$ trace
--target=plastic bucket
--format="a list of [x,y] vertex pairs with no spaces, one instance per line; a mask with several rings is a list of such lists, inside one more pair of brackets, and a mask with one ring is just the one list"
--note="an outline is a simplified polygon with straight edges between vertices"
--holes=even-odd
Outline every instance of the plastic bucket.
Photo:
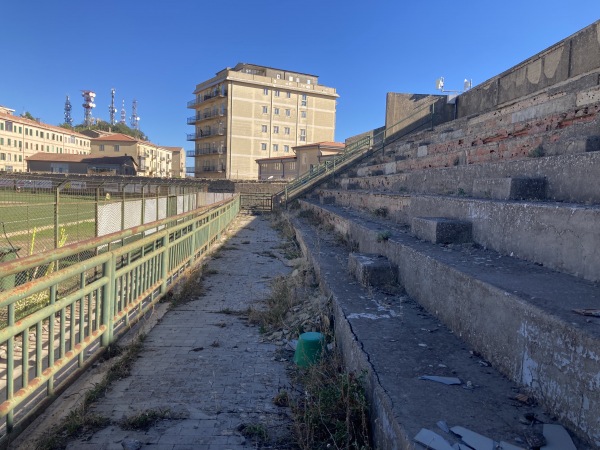
[[307,332],[300,335],[295,350],[294,361],[298,367],[307,367],[315,363],[319,360],[325,344],[325,338],[323,334],[318,332]]

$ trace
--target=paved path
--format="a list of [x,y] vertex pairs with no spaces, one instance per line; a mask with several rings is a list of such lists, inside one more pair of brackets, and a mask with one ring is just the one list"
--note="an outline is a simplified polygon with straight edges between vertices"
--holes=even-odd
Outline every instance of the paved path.
[[[209,449],[285,448],[291,434],[288,409],[275,406],[272,400],[280,388],[289,388],[284,362],[280,361],[280,347],[262,342],[258,328],[247,324],[242,316],[222,313],[226,310],[243,310],[268,294],[270,279],[290,272],[279,249],[283,239],[270,226],[268,218],[240,214],[233,225],[232,236],[218,252],[217,257],[209,261],[204,283],[205,289],[201,296],[168,312],[147,335],[142,355],[135,363],[131,376],[113,384],[105,397],[94,404],[92,411],[110,418],[113,424],[102,430],[69,443],[68,449],[122,449],[132,442],[134,449],[139,441],[145,449],[162,450]],[[117,422],[150,409],[168,409],[178,418],[159,422],[147,431],[123,431]],[[239,431],[241,424],[263,424],[257,430],[268,429],[270,443],[259,443]]]

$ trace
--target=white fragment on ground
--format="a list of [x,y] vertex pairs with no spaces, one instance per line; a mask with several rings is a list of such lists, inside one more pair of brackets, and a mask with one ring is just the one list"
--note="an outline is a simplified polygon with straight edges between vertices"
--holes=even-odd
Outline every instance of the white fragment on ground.
[[481,435],[466,428],[459,426],[451,427],[451,431],[455,434],[461,437],[462,440],[469,446],[475,449],[480,450],[495,450],[495,442],[491,439],[485,436]]
[[348,319],[357,319],[362,318],[374,320],[383,319],[389,319],[391,315],[378,315],[367,313],[352,313],[347,316]]
[[421,380],[425,380],[432,381],[448,385],[460,385],[463,383],[462,382],[459,378],[455,377],[430,376],[427,375],[423,376],[420,376],[419,379]]
[[542,450],[576,450],[576,447],[566,429],[560,425],[556,424],[543,424],[543,434],[546,439],[546,445],[540,448]]
[[424,428],[422,428],[414,438],[415,441],[420,443],[424,445],[429,449],[438,450],[453,450],[453,448],[443,437],[432,431]]

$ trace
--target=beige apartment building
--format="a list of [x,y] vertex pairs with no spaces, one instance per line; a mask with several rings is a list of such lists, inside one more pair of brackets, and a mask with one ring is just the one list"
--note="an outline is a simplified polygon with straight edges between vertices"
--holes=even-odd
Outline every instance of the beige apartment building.
[[[131,156],[137,162],[137,175],[149,177],[173,177],[173,153],[168,147],[162,147],[147,141],[138,140],[133,137],[120,133],[108,134],[105,132],[99,132],[97,137],[91,139],[91,155],[95,157],[109,156],[113,157],[118,156]],[[178,166],[177,173],[181,172],[180,165],[180,161]]]
[[186,178],[186,165],[185,167],[186,159],[186,155],[185,151],[183,147],[163,147],[171,152],[172,156],[171,170],[173,178]]
[[186,105],[195,111],[194,116],[188,118],[187,123],[195,126],[195,131],[186,138],[195,143],[194,150],[188,151],[187,156],[194,158],[193,174],[198,178],[258,179],[257,159],[293,155],[291,148],[299,145],[323,141],[333,141],[335,132],[336,104],[337,94],[334,88],[318,85],[318,76],[251,64],[239,63],[235,67],[222,70],[214,77],[197,85],[194,92],[195,98]]
[[82,134],[63,128],[42,123],[37,121],[14,115],[14,110],[0,106],[0,171],[15,172],[27,172],[27,158],[39,152],[66,154],[89,155],[91,147],[90,138]]

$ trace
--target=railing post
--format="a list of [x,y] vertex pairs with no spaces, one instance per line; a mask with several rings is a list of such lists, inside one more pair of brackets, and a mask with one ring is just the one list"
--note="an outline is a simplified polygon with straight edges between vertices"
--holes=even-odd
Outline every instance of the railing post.
[[107,328],[101,339],[101,345],[105,347],[109,346],[111,343],[113,338],[114,306],[115,301],[116,281],[115,277],[116,267],[116,257],[112,252],[110,259],[103,263],[103,275],[108,278],[108,282],[103,286],[102,322]]
[[161,278],[162,282],[161,287],[161,292],[163,295],[166,294],[168,287],[167,280],[169,271],[170,257],[169,236],[170,232],[167,228],[162,244],[163,250],[162,265]]

